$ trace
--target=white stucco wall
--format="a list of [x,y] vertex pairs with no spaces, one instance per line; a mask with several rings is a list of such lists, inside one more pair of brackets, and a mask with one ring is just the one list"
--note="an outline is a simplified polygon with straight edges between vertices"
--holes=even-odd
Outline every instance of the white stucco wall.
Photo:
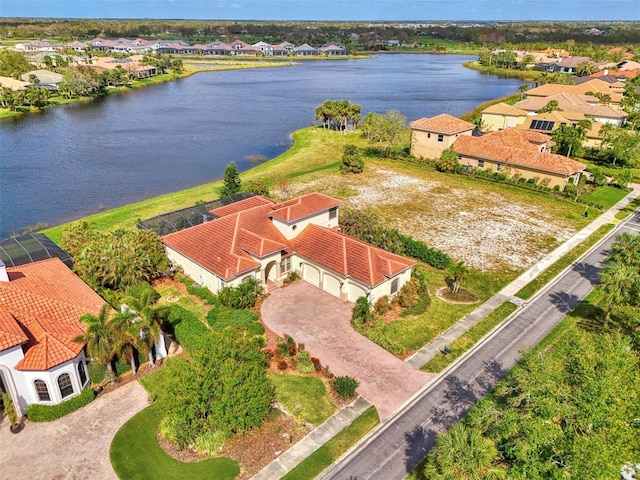
[[328,210],[319,214],[301,219],[298,221],[286,223],[276,218],[272,219],[275,227],[281,232],[283,236],[289,240],[294,238],[310,224],[331,228],[338,226],[339,212],[337,210],[335,218],[329,219],[329,212]]

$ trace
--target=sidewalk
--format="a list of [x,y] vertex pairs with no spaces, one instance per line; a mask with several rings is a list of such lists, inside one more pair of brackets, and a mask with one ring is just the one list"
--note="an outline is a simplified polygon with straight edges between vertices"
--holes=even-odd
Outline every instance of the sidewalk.
[[410,365],[415,369],[419,369],[442,351],[446,345],[450,344],[469,330],[502,304],[513,299],[515,294],[546,269],[582,242],[603,225],[611,223],[615,220],[615,215],[632,201],[640,195],[640,184],[631,184],[633,189],[629,194],[600,216],[526,271],[480,306],[405,360]]
[[343,408],[297,443],[283,453],[258,473],[251,478],[254,480],[267,480],[280,479],[315,451],[338,434],[372,405],[361,395],[351,404]]

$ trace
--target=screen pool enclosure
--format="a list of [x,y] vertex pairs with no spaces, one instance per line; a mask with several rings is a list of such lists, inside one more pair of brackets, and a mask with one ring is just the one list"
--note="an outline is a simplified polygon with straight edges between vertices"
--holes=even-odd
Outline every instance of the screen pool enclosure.
[[8,267],[13,267],[55,257],[58,258],[70,268],[73,264],[73,259],[69,254],[45,235],[40,233],[31,233],[0,240],[0,260]]
[[239,193],[233,195],[221,198],[213,201],[200,203],[186,208],[167,213],[137,223],[139,228],[154,231],[157,235],[162,236],[204,223],[217,218],[211,211],[247,198],[255,196],[250,193]]

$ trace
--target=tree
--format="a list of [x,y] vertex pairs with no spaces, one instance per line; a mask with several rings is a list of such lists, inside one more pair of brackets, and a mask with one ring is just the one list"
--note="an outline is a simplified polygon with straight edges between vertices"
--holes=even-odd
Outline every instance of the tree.
[[607,261],[612,262],[618,262],[633,266],[640,267],[640,235],[635,235],[625,232],[624,233],[617,235],[611,249],[611,253],[607,256]]
[[212,341],[208,348],[199,349],[192,352],[190,358],[180,361],[180,368],[176,369],[167,388],[166,417],[162,424],[176,426],[173,437],[180,448],[184,448],[205,431],[221,431],[229,434],[245,432],[259,425],[270,411],[274,396],[274,388],[266,376],[268,363],[263,353],[260,338],[239,335],[234,329],[227,329],[218,334],[212,334]]
[[452,294],[457,294],[460,287],[466,280],[469,273],[469,268],[464,264],[464,260],[451,265],[448,270],[452,284],[451,289]]
[[49,90],[43,87],[35,86],[27,89],[24,97],[27,104],[39,108],[41,108],[45,106],[49,97]]
[[340,167],[340,171],[342,174],[355,173],[362,173],[364,167],[364,163],[359,154],[357,146],[352,144],[345,144],[343,150],[342,163]]
[[436,162],[436,169],[442,172],[453,173],[457,172],[460,166],[458,155],[452,148],[448,148],[442,152],[439,159]]
[[408,130],[406,126],[406,117],[401,114],[398,110],[390,110],[382,115],[371,112],[363,120],[361,128],[363,137],[372,142],[385,143],[385,153],[388,157],[394,147],[405,143],[408,139]]
[[137,375],[137,363],[136,363],[138,339],[138,333],[134,324],[135,318],[135,314],[130,311],[123,311],[113,317],[111,321],[113,343],[115,355],[120,358],[124,358],[130,363],[131,367],[132,375]]
[[137,294],[128,300],[127,305],[135,315],[131,326],[133,331],[134,343],[135,348],[146,353],[148,357],[150,366],[155,368],[154,347],[159,340],[162,333],[161,327],[164,318],[168,316],[170,310],[166,307],[159,307],[154,305],[157,299],[155,292],[145,288],[140,290]]
[[424,471],[424,478],[431,480],[498,480],[506,478],[506,470],[497,464],[498,451],[493,441],[483,436],[481,432],[474,428],[467,428],[463,423],[457,423],[449,432],[438,434],[436,445],[428,456]]
[[230,162],[225,168],[223,180],[223,186],[221,190],[221,196],[223,197],[232,195],[241,192],[241,181],[239,173],[236,166],[234,162]]
[[627,114],[626,122],[631,125],[634,129],[638,129],[640,126],[640,92],[637,91],[636,85],[630,82],[626,82],[623,94],[623,97],[620,103],[621,107]]
[[30,63],[22,53],[3,48],[0,52],[0,76],[5,76],[15,78],[19,78],[22,74],[34,69],[34,65]]
[[182,73],[184,69],[183,61],[180,59],[175,59],[171,61],[171,67],[174,72],[178,74]]
[[556,143],[553,147],[554,153],[569,156],[572,152],[575,156],[579,154],[582,148],[582,142],[585,137],[584,131],[568,125],[562,125],[551,133],[551,139]]
[[551,100],[543,107],[538,110],[537,113],[546,113],[554,111],[562,111],[562,110],[559,106],[558,101],[554,100]]
[[594,183],[598,186],[603,186],[607,184],[607,178],[605,174],[603,172],[601,168],[594,166],[589,168],[589,173],[591,174],[591,178]]
[[91,359],[96,361],[100,364],[106,366],[110,383],[114,384],[115,376],[112,366],[112,362],[116,354],[114,339],[113,325],[110,323],[112,311],[110,305],[104,304],[98,315],[87,313],[81,316],[80,322],[85,323],[87,327],[84,334],[74,339],[78,342],[86,343],[87,352]]
[[345,100],[325,100],[321,105],[315,108],[315,118],[322,121],[324,129],[334,129],[345,130],[349,128],[357,128],[359,122],[361,117],[361,105],[353,104]]
[[640,132],[636,131],[631,131],[608,124],[604,124],[600,129],[600,133],[603,137],[602,144],[603,150],[613,158],[613,165],[617,164],[621,166],[633,167],[640,164]]
[[620,307],[636,300],[640,294],[640,273],[637,266],[616,261],[605,263],[600,274],[599,294],[600,292],[600,303],[604,306],[605,312],[605,326],[607,326],[611,318],[611,314],[616,307]]

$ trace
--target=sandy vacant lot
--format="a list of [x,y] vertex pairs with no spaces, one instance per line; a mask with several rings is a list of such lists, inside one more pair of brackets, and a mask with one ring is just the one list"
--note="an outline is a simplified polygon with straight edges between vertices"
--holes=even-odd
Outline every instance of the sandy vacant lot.
[[539,194],[533,202],[528,191],[516,192],[488,182],[471,182],[464,177],[425,173],[424,179],[420,174],[404,173],[381,167],[368,167],[364,174],[343,176],[338,174],[294,186],[296,194],[318,191],[344,199],[346,206],[376,213],[390,226],[396,227],[400,231],[448,253],[456,260],[463,260],[470,266],[484,271],[501,269],[518,270],[526,269],[554,247],[571,236],[576,230],[557,210],[557,202],[541,200]]

